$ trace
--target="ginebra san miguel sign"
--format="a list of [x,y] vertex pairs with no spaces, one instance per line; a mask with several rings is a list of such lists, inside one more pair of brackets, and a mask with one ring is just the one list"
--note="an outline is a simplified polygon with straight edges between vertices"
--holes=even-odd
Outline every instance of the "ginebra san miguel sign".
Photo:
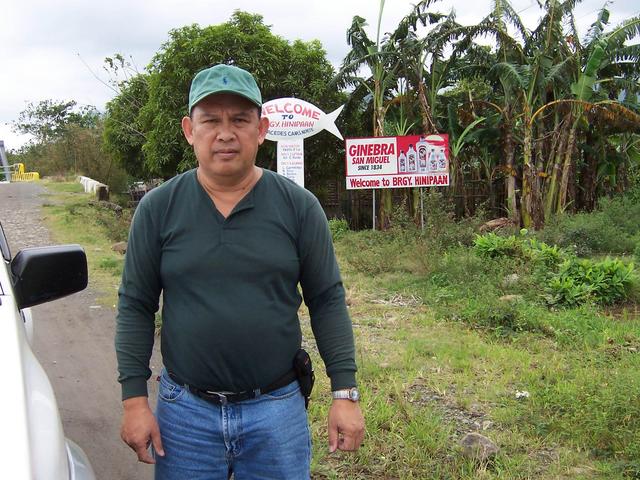
[[449,156],[448,135],[441,135],[385,137],[346,139],[346,189],[395,188],[437,186],[449,186]]

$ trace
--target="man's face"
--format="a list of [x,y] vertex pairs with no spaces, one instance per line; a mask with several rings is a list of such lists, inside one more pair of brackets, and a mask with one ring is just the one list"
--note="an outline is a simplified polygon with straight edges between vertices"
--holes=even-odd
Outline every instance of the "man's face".
[[202,173],[211,179],[226,182],[244,178],[253,169],[258,148],[264,141],[268,128],[268,119],[259,117],[257,106],[243,97],[230,94],[215,94],[204,98],[193,107],[191,117],[184,117],[182,121],[183,132],[188,142],[192,145]]

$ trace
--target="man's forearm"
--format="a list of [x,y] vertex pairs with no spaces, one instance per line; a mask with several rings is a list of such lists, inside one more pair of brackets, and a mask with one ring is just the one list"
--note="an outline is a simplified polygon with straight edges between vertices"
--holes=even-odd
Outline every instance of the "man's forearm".
[[355,352],[352,324],[347,311],[342,284],[337,284],[308,302],[312,328],[320,354],[326,366],[327,374],[331,379],[332,390],[352,387],[356,385],[355,375],[356,371]]

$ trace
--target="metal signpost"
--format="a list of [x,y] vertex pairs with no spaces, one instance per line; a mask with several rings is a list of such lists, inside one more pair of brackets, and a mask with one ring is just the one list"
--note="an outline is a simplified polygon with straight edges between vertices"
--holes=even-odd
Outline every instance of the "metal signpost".
[[3,140],[0,140],[0,167],[2,167],[0,171],[0,183],[7,183],[11,181],[11,173],[5,151],[4,142]]

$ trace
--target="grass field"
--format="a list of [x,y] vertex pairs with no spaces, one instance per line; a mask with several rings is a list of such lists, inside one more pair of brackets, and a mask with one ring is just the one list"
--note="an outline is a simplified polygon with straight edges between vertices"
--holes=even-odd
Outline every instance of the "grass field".
[[112,245],[117,242],[126,240],[131,214],[129,210],[124,210],[122,216],[117,217],[113,211],[90,204],[94,196],[85,192],[79,183],[47,181],[45,185],[51,194],[45,202],[43,211],[54,240],[58,243],[77,243],[82,245],[86,252],[90,271],[90,284],[99,294],[99,300],[105,305],[114,306],[117,298],[117,290],[124,262],[124,256],[112,250]]
[[[444,218],[433,218],[425,236],[405,224],[387,233],[336,231],[336,249],[342,270],[357,343],[358,375],[367,427],[364,447],[356,454],[327,454],[326,413],[330,402],[328,382],[313,342],[305,308],[300,309],[306,342],[315,360],[317,380],[309,410],[314,443],[313,479],[613,479],[640,478],[640,321],[636,272],[626,300],[603,306],[590,300],[572,308],[549,306],[545,299],[544,274],[529,258],[483,257],[472,248],[474,224],[455,224]],[[111,210],[89,205],[87,196],[69,184],[47,184],[53,194],[45,211],[56,242],[80,242],[88,252],[91,285],[101,293],[104,305],[114,305],[123,257],[111,250],[111,244],[125,236],[129,213],[117,218]],[[480,463],[463,458],[458,443],[463,434],[477,430],[500,446],[500,453],[491,461]]]

